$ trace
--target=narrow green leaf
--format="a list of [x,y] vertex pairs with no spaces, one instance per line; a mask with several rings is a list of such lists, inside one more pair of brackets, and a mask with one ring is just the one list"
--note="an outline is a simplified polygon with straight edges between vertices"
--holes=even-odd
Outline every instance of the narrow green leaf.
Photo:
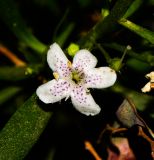
[[11,87],[8,87],[0,91],[0,105],[1,105],[8,100],[14,96],[20,91],[21,91],[21,88],[19,87],[13,86],[9,86]]
[[147,107],[149,103],[154,102],[154,100],[152,96],[142,93],[140,93],[138,92],[125,87],[122,85],[118,83],[115,84],[115,85],[111,87],[112,91],[117,92],[115,93],[120,93],[121,95],[129,98],[132,99],[133,102],[136,107],[139,111],[144,111]]
[[152,68],[149,64],[142,61],[136,60],[138,59],[130,58],[126,61],[126,65],[131,68],[137,73],[148,73],[151,68]]
[[125,18],[126,18],[130,16],[139,9],[139,7],[143,4],[143,0],[134,0],[134,1],[128,9],[124,16],[122,17]]
[[[154,54],[153,56],[151,52],[147,52],[137,53],[133,51],[133,49],[130,50],[126,53],[133,58],[148,64],[150,66],[154,66]],[[125,51],[126,46],[121,45],[117,43],[110,43],[108,44],[103,44],[104,47],[108,47],[116,50],[117,51],[121,52],[123,55],[124,49]]]
[[75,24],[74,23],[70,23],[66,28],[64,28],[63,32],[58,36],[56,37],[54,41],[56,41],[62,48],[64,44],[70,35],[73,30],[75,26]]
[[27,154],[38,139],[46,126],[49,120],[52,115],[52,112],[47,112],[42,109],[39,105],[37,101],[38,99],[34,93],[22,106],[18,109],[5,126],[0,133],[0,159],[3,160],[22,160]]
[[0,0],[0,16],[1,18],[6,24],[13,33],[18,37],[20,41],[23,41],[26,45],[30,47],[39,53],[43,53],[45,51],[46,47],[46,45],[45,45],[41,42],[29,31],[27,26],[26,25],[19,12],[17,7],[16,6],[14,1],[12,0]]
[[4,80],[13,81],[21,80],[33,77],[37,75],[40,71],[42,67],[42,65],[38,64],[37,65],[33,65],[24,67],[7,67],[9,66],[4,67],[0,67],[0,80]]
[[61,18],[54,31],[53,36],[53,40],[55,43],[55,40],[58,34],[58,32],[63,25],[65,20],[66,20],[69,12],[69,9],[66,9],[66,10]]
[[125,27],[134,32],[138,35],[142,37],[143,38],[144,38],[150,42],[152,44],[154,44],[154,32],[151,31],[138,25],[137,25],[134,23],[126,19],[123,18],[119,20],[119,24],[120,24]]
[[93,45],[96,40],[102,37],[108,33],[110,33],[114,31],[115,29],[116,24],[117,26],[118,20],[119,20],[123,17],[129,7],[133,1],[134,0],[118,0],[108,16],[105,17],[105,19],[103,19],[92,28],[86,36],[81,39],[79,43],[82,48],[88,48],[88,49],[92,48]]
[[148,0],[147,3],[148,1],[148,5],[154,6],[154,0]]

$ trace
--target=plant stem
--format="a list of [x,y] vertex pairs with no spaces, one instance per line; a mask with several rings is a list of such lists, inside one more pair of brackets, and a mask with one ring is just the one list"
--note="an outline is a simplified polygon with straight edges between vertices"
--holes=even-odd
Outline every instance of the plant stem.
[[95,44],[100,50],[104,56],[108,64],[110,64],[111,60],[111,57],[110,56],[100,44],[96,43]]
[[85,148],[92,154],[95,159],[96,160],[102,160],[102,159],[98,154],[92,145],[89,141],[85,141],[84,144],[85,142]]

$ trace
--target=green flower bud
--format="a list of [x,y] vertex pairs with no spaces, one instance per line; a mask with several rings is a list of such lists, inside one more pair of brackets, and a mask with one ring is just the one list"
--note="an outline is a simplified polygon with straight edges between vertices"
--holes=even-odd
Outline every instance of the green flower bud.
[[113,58],[115,59],[112,59],[110,63],[110,67],[116,71],[118,71],[122,68],[123,64],[122,65],[121,59],[117,58]]
[[76,53],[79,49],[79,45],[75,44],[76,43],[71,43],[67,49],[68,54],[73,57],[74,57]]

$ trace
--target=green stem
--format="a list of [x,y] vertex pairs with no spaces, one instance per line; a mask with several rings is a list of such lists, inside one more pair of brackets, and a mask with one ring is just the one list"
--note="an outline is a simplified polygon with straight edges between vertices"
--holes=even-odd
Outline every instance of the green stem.
[[100,44],[96,43],[94,44],[97,46],[104,56],[108,64],[110,64],[111,60],[111,57],[110,56]]
[[121,65],[123,61],[125,56],[129,49],[130,50],[131,50],[131,46],[128,45],[125,49],[123,54],[120,60]]
[[52,112],[47,112],[42,109],[37,102],[37,98],[35,94],[34,94],[18,109],[5,126],[0,133],[0,159],[3,160],[20,160],[24,158],[31,149],[38,139],[43,131],[52,115]]

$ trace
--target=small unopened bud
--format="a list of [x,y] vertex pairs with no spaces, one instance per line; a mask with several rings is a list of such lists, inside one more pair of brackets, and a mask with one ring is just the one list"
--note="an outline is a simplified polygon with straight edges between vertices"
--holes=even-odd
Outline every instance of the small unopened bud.
[[79,45],[75,44],[76,43],[71,43],[67,49],[68,54],[73,57],[74,57],[76,53],[79,49]]

